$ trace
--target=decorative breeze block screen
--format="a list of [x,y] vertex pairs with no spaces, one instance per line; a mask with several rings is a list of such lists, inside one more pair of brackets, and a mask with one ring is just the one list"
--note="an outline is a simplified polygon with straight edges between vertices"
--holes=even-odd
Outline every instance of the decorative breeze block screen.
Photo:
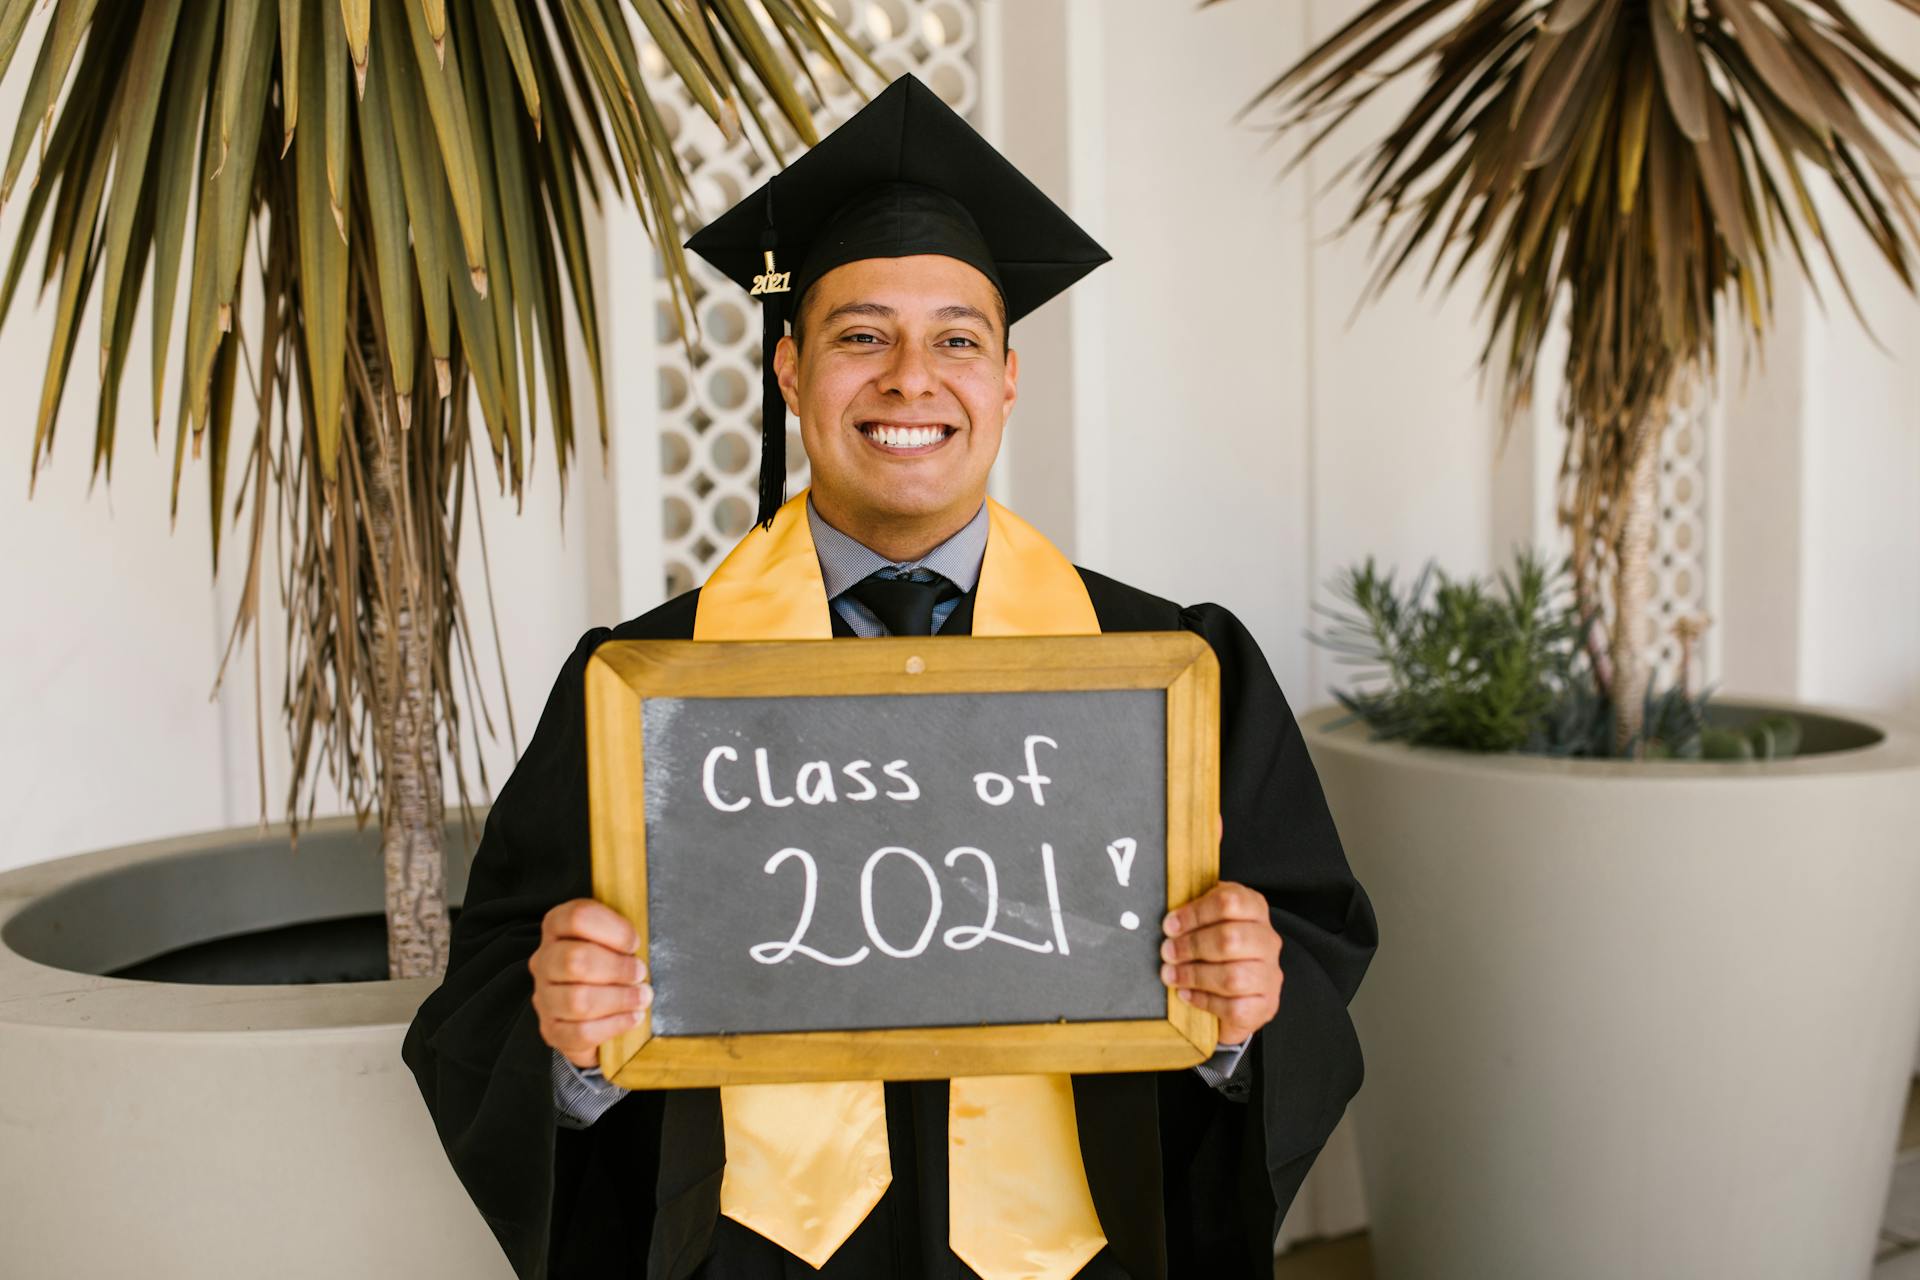
[[[1707,462],[1708,430],[1714,394],[1703,387],[1686,403],[1677,405],[1662,437],[1657,476],[1656,541],[1648,563],[1653,577],[1650,612],[1654,634],[1648,638],[1646,653],[1654,669],[1655,687],[1664,689],[1680,681],[1682,645],[1677,625],[1708,614],[1707,556],[1708,472]],[[1696,642],[1692,657],[1692,687],[1697,692],[1717,674],[1709,669],[1709,646]]]

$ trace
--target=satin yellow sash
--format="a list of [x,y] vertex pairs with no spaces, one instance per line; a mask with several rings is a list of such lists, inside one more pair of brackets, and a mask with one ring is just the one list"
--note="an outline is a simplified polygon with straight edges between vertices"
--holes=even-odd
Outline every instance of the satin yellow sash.
[[[950,1247],[984,1280],[1067,1280],[1105,1245],[1081,1158],[1069,1076],[961,1077],[950,1082],[948,1137]],[[877,1080],[726,1087],[721,1090],[726,1157],[720,1211],[819,1268],[863,1221],[891,1182],[883,1087]],[[802,493],[782,506],[769,529],[755,528],[727,557],[700,591],[694,631],[696,641],[830,638],[829,610]],[[1068,560],[1032,527],[989,498],[989,535],[974,603],[974,635],[1097,634],[1100,626],[1082,581]]]

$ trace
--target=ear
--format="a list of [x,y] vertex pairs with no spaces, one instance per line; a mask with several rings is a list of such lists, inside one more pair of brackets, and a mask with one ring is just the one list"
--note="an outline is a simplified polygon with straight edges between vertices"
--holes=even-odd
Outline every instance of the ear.
[[1017,400],[1018,362],[1017,352],[1009,347],[1006,355],[1004,381],[1004,404],[1003,415],[1010,415]]
[[799,415],[798,373],[799,365],[799,348],[792,335],[783,335],[777,344],[774,357],[776,378],[789,412]]

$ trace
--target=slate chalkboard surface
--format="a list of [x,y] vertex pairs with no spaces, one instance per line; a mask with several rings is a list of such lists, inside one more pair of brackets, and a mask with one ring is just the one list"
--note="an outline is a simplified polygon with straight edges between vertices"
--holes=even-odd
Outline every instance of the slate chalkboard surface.
[[1218,1032],[1212,1017],[1172,998],[1158,979],[1162,916],[1217,879],[1218,666],[1203,640],[1183,632],[1085,637],[927,638],[749,643],[607,642],[587,665],[588,773],[595,895],[634,921],[656,996],[642,1024],[601,1047],[602,1072],[626,1087],[666,1087],[811,1079],[912,1078],[1033,1071],[1169,1069],[1205,1059]]
[[971,695],[653,699],[642,704],[650,940],[655,1036],[1162,1017],[1166,1002],[1157,953],[1165,904],[1165,696],[1158,690]]

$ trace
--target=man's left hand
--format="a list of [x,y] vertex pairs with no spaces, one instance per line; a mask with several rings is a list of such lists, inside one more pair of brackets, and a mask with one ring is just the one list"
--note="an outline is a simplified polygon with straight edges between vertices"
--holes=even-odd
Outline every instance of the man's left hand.
[[1169,913],[1162,925],[1167,936],[1162,946],[1162,981],[1191,1005],[1218,1017],[1220,1045],[1242,1044],[1277,1014],[1284,979],[1279,960],[1283,940],[1272,926],[1266,898],[1256,890],[1234,882],[1220,882],[1200,897]]

